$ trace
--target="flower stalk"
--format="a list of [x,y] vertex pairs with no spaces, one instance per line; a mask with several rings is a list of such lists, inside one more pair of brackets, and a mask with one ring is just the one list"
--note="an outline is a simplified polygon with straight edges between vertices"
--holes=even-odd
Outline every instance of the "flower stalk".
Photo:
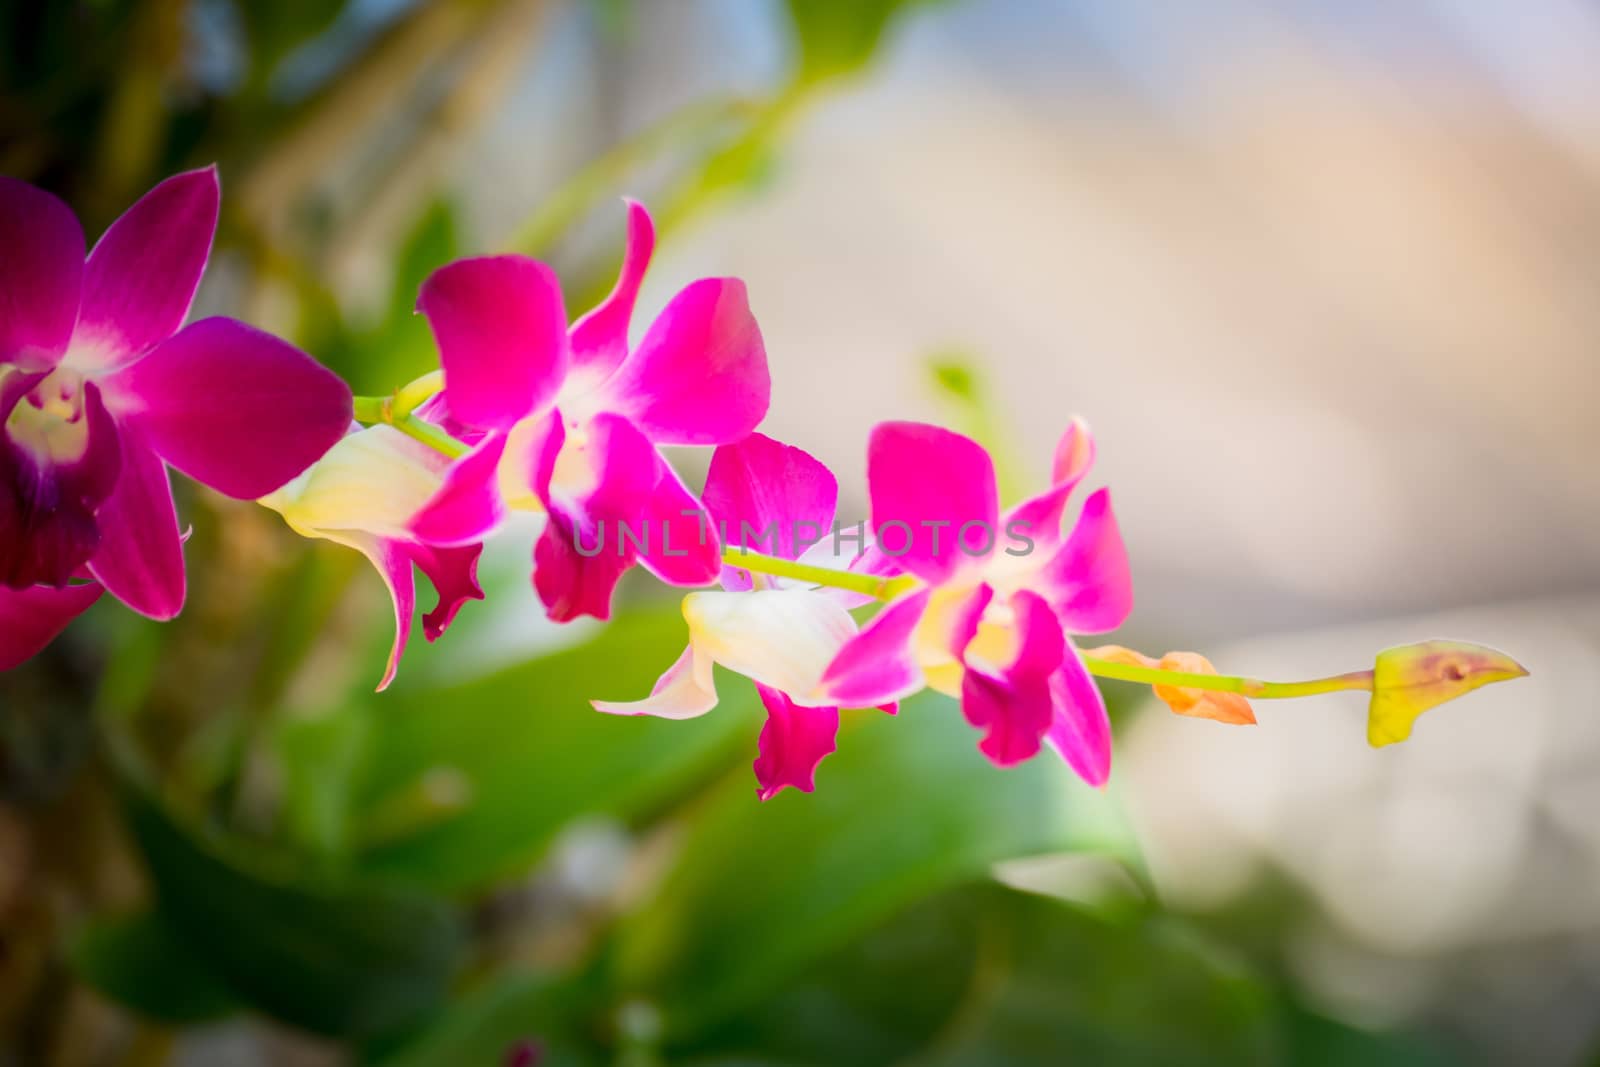
[[387,424],[453,459],[463,457],[472,450],[469,445],[414,414],[415,410],[443,388],[443,372],[435,371],[417,378],[388,397],[357,396],[353,398],[353,416],[356,421],[369,425]]

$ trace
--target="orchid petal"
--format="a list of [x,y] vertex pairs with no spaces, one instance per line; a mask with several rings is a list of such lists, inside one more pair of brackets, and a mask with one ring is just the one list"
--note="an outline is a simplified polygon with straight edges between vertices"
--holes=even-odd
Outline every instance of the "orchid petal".
[[548,266],[523,256],[504,255],[460,260],[438,269],[423,283],[417,307],[428,319],[439,348],[450,412],[463,422],[484,429],[507,429],[524,417],[549,405],[560,388],[568,368],[568,345],[565,310],[558,279]]
[[913,655],[912,637],[929,601],[930,592],[924,588],[903,596],[888,605],[868,622],[859,633],[839,650],[824,672],[822,690],[830,700],[842,706],[875,706],[897,701],[914,693],[923,686],[923,675]]
[[499,491],[498,474],[508,435],[497,430],[487,435],[469,454],[452,464],[446,472],[439,490],[411,520],[411,530],[418,540],[434,546],[479,544],[495,531],[504,520],[507,510]]
[[134,610],[152,619],[165,620],[175,617],[184,605],[186,586],[182,541],[167,468],[155,452],[132,431],[124,431],[121,438],[122,467],[115,489],[96,514],[101,544],[89,562],[89,572],[117,598]]
[[869,443],[868,474],[873,531],[879,548],[907,571],[935,585],[944,583],[974,560],[963,547],[995,539],[998,503],[994,466],[987,452],[971,439],[936,426],[906,422],[886,422],[874,427]]
[[483,546],[479,544],[455,547],[437,547],[424,544],[412,544],[406,547],[407,553],[435,587],[437,603],[434,609],[424,615],[424,635],[429,642],[437,640],[449,626],[462,605],[468,600],[484,600],[485,594],[477,578],[477,567]]
[[617,283],[605,300],[574,323],[570,332],[572,376],[566,388],[572,392],[584,392],[604,382],[627,359],[629,344],[629,328],[640,287],[653,253],[655,241],[654,226],[648,211],[638,202],[627,200],[627,243]]
[[667,671],[658,679],[649,697],[631,702],[591,701],[596,710],[610,714],[629,715],[648,715],[669,719],[686,719],[700,716],[715,707],[717,699],[711,660],[697,652],[692,643]]
[[54,367],[69,344],[79,311],[84,269],[84,236],[75,215],[59,198],[19,180],[0,174],[0,288],[0,364],[13,364],[28,370],[47,370]]
[[1100,787],[1109,779],[1112,741],[1109,719],[1102,694],[1076,652],[1068,648],[1059,668],[1050,678],[1051,720],[1045,739],[1080,777],[1091,786]]
[[1007,537],[1024,536],[1036,543],[1033,551],[1052,551],[1061,543],[1063,513],[1070,495],[1086,475],[1093,462],[1095,450],[1092,434],[1085,420],[1074,416],[1058,444],[1053,461],[1053,483],[1051,488],[1013,508],[1005,517],[1003,525]]
[[351,422],[351,391],[340,378],[286,341],[232,319],[217,316],[188,326],[141,359],[106,379],[119,420],[136,428],[164,459],[190,477],[228,496],[246,500],[262,497],[296,477],[340,440]]
[[[616,585],[637,557],[612,550],[601,527],[581,512],[571,514],[551,509],[548,524],[535,544],[533,583],[551,621],[567,622],[585,615],[604,621],[611,617],[611,601]],[[578,551],[578,544],[601,547],[592,553]]]
[[1008,664],[989,663],[973,658],[970,647],[965,651],[961,706],[964,715],[972,725],[987,732],[978,747],[996,766],[1009,767],[1035,755],[1053,722],[1051,678],[1060,669],[1066,650],[1065,638],[1048,602],[1033,592],[1021,591],[1012,596],[1011,605],[1017,618],[1014,655]]
[[74,620],[98,599],[102,591],[98,584],[72,584],[58,590],[37,585],[16,591],[0,586],[0,671],[11,670],[40,652]]
[[352,530],[398,540],[411,540],[410,524],[414,515],[440,491],[448,458],[388,425],[375,425],[347,434],[302,475],[260,500],[261,504],[279,512],[294,530],[308,537],[326,536],[327,531]]
[[[725,545],[788,559],[800,557],[804,538],[825,538],[832,524],[837,497],[837,480],[823,464],[801,449],[781,443],[757,432],[735,444],[719,446],[712,456],[702,500]],[[723,584],[731,590],[750,589],[752,582],[747,571],[726,566],[723,570]]]
[[821,760],[836,749],[839,714],[837,707],[804,707],[796,704],[782,691],[758,684],[756,688],[767,711],[767,718],[759,737],[758,756],[753,765],[758,784],[757,795],[763,801],[770,800],[787,786],[809,794],[814,790],[814,774]]
[[69,363],[87,371],[106,371],[125,365],[177,331],[187,316],[210,254],[218,216],[220,190],[215,166],[176,175],[155,186],[109,227],[90,254],[85,271],[82,304],[71,345]]
[[1107,632],[1120,626],[1131,611],[1133,598],[1128,558],[1110,503],[1109,491],[1101,488],[1087,499],[1078,522],[1067,540],[1040,571],[1038,586],[1047,594],[1064,627],[1071,633],[1089,634]]
[[665,307],[641,343],[602,388],[601,407],[628,417],[654,443],[672,445],[720,445],[737,441],[752,431],[766,414],[770,399],[770,380],[761,333],[749,309],[744,283],[736,279],[703,279],[687,286]]
[[757,590],[743,593],[699,592],[685,596],[683,611],[690,628],[692,644],[716,662],[763,685],[782,690],[798,703],[813,706],[834,702],[818,695],[825,669],[856,632],[856,624],[845,609],[829,599],[807,590]]
[[[9,424],[17,403],[32,404],[33,399],[21,400],[22,389],[35,379],[32,375],[13,376],[11,384],[0,376],[0,584],[17,590],[38,584],[61,588],[88,562],[99,546],[100,536],[94,514],[115,489],[121,468],[121,449],[115,424],[103,405],[98,387],[92,382],[82,383],[81,406],[63,441],[46,440],[20,444],[13,433],[20,428]],[[47,379],[39,388],[52,387]]]
[[409,640],[415,606],[415,583],[409,547],[402,541],[355,531],[330,531],[323,534],[326,539],[361,552],[376,568],[392,600],[395,620],[395,634],[384,673],[376,688],[379,693],[385,690],[395,678],[399,664]]
[[543,441],[534,485],[551,518],[536,548],[535,584],[551,618],[562,622],[586,613],[607,619],[611,592],[622,573],[637,560],[658,577],[672,584],[701,585],[714,579],[720,568],[720,546],[706,531],[702,508],[651,444],[626,418],[604,413],[589,421],[581,432],[568,437],[556,419]]

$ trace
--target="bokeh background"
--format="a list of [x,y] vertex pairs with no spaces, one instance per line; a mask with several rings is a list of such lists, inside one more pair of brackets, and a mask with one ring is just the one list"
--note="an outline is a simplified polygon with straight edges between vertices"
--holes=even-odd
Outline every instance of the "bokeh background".
[[515,248],[553,261],[577,310],[604,294],[619,258],[623,194],[649,202],[664,233],[642,312],[704,273],[744,276],[767,342],[776,390],[765,431],[815,452],[841,474],[844,515],[863,513],[863,441],[880,418],[933,418],[981,435],[1003,455],[1013,485],[1037,479],[1069,414],[1090,419],[1134,563],[1137,604],[1124,644],[1201,648],[1223,669],[1283,679],[1359,668],[1386,645],[1450,635],[1506,648],[1534,673],[1430,714],[1407,745],[1368,750],[1361,701],[1344,695],[1259,707],[1251,729],[1174,718],[1137,688],[1108,684],[1119,736],[1112,789],[1094,794],[1047,760],[1005,774],[986,767],[953,706],[930,696],[893,719],[854,717],[811,794],[757,803],[749,775],[760,718],[744,690],[704,720],[657,724],[594,716],[586,699],[641,692],[681,646],[673,602],[641,581],[613,626],[549,627],[527,585],[528,532],[503,537],[482,567],[489,593],[438,646],[414,649],[390,693],[370,696],[390,622],[379,582],[351,552],[297,542],[271,513],[186,487],[191,599],[182,619],[160,627],[103,604],[37,661],[0,677],[0,1064],[1143,1064],[1590,1064],[1600,1060],[1600,436],[1600,7],[1585,0],[1162,4],[1113,0],[278,0],[10,0],[0,5],[0,170],[59,192],[95,233],[162,175],[219,162],[225,217],[198,311],[236,313],[293,339],[373,394],[429,369],[432,347],[410,308],[425,273],[456,255]]

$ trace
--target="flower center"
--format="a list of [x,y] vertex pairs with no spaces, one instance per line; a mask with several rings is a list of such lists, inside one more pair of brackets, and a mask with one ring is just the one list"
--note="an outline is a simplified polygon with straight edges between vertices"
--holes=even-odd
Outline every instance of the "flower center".
[[59,463],[74,462],[82,458],[88,446],[88,423],[84,409],[84,378],[77,372],[63,367],[58,368],[41,381],[15,405],[6,421],[5,431],[10,440],[32,453],[36,458]]

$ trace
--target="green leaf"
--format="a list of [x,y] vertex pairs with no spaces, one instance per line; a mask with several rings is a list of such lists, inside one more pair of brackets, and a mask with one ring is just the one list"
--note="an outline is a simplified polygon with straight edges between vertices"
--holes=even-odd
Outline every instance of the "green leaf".
[[[615,618],[591,641],[462,685],[391,692],[361,711],[374,717],[357,815],[367,821],[370,846],[358,859],[364,870],[437,891],[469,892],[529,869],[560,830],[579,816],[598,814],[631,820],[656,809],[725,765],[740,748],[754,756],[759,727],[752,690],[745,684],[721,683],[722,701],[710,715],[684,722],[600,714],[588,704],[594,698],[628,699],[648,693],[655,680],[680,654],[688,634],[678,609],[657,609]],[[441,781],[449,785],[451,810],[430,813],[427,803]]]
[[872,60],[891,22],[906,11],[929,0],[789,0],[787,5],[799,48],[798,80],[812,82],[858,72]]
[[1177,1064],[1226,1067],[1279,1062],[1276,1002],[1252,976],[1224,959],[1188,929],[1161,915],[1119,924],[1094,916],[1060,901],[996,888],[988,891],[979,933],[980,971],[956,1019],[923,1061],[931,1067],[1047,1067],[1068,1058],[1076,1062],[1116,1065]]
[[172,815],[145,787],[133,756],[121,753],[116,759],[123,776],[124,807],[150,871],[162,915],[191,951],[252,1005],[293,1025],[331,1036],[376,1035],[404,1025],[442,999],[465,942],[461,919],[452,908],[423,895],[337,876],[263,845],[206,831]]
[[79,978],[115,1002],[156,1021],[177,1025],[207,1021],[227,1015],[242,1007],[236,996],[176,934],[157,912],[144,912],[94,921],[75,936],[68,947],[69,962]]
[[694,1063],[871,1064],[892,1062],[959,1067],[1050,1067],[1064,1062],[1104,1065],[1189,1064],[1246,1065],[1271,1061],[1277,1036],[1274,999],[1253,978],[1216,959],[1199,941],[1161,917],[1115,922],[1052,899],[981,883],[920,902],[849,947],[829,957],[698,1046],[678,1051]]
[[589,999],[586,991],[575,985],[539,975],[510,972],[456,1000],[425,1029],[391,1053],[372,1060],[373,1067],[459,1067],[472,1064],[497,1065],[508,1062],[508,1051],[525,1042],[538,1049],[537,1067],[578,1067],[609,1062],[592,1040],[586,1040],[575,1023]]
[[786,792],[765,805],[752,802],[748,776],[730,778],[698,808],[677,861],[647,908],[627,919],[619,932],[614,963],[620,987],[660,1005],[669,1034],[683,1036],[746,1008],[819,957],[888,918],[913,900],[983,874],[998,859],[1089,847],[1129,856],[1128,833],[1112,798],[1083,786],[1051,752],[1014,769],[998,771],[976,751],[976,737],[951,700],[931,693],[907,702],[895,718],[871,711],[850,712],[836,752],[820,766],[814,795]]
[[1449,1067],[1472,1061],[1461,1054],[1419,1034],[1402,1031],[1370,1032],[1358,1029],[1297,1007],[1291,1014],[1289,1025],[1290,1050],[1283,1060],[1299,1067]]

